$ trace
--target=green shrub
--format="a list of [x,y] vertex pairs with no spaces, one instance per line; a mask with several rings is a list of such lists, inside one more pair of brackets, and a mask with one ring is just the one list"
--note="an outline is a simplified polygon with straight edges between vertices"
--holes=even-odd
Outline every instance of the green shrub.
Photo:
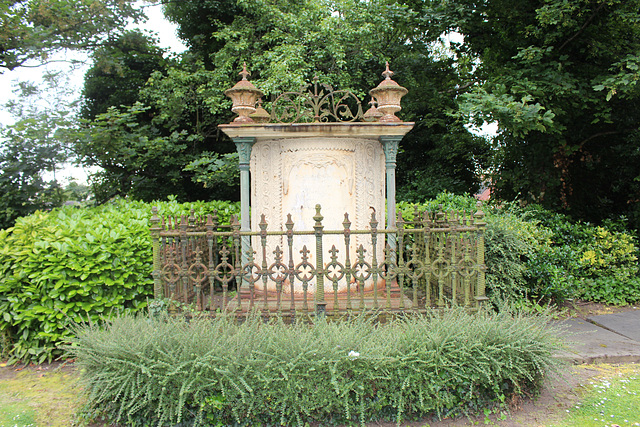
[[580,281],[577,293],[583,299],[621,305],[640,301],[640,277],[638,277],[638,249],[635,245],[632,237],[625,233],[610,231],[602,227],[593,227],[590,231],[590,236],[586,243],[580,247],[579,272]]
[[453,211],[463,211],[469,214],[475,213],[478,210],[477,201],[474,197],[467,195],[459,195],[446,192],[441,193],[434,199],[428,200],[423,203],[413,203],[402,201],[397,202],[397,211],[401,212],[402,216],[405,221],[414,221],[416,207],[421,211],[438,212],[441,207],[444,212]]
[[179,204],[174,201],[153,203],[119,201],[113,204],[95,208],[61,208],[48,213],[38,212],[30,216],[18,219],[14,227],[0,231],[0,333],[10,345],[9,353],[14,360],[42,362],[61,355],[58,344],[69,339],[70,332],[67,327],[70,321],[78,322],[88,318],[96,320],[113,312],[135,311],[144,307],[148,297],[152,295],[152,253],[149,229],[152,205],[158,205],[160,212],[173,215],[188,214],[192,207],[199,213],[208,213],[217,207],[223,220],[227,221],[230,214],[237,212],[236,205],[225,202],[186,204]]
[[552,242],[548,241],[538,247],[538,251],[531,254],[526,261],[527,275],[527,296],[534,302],[552,302],[560,303],[567,299],[577,297],[578,272],[569,266],[575,265],[578,255],[574,249],[567,245],[555,246]]
[[623,225],[619,222],[607,222],[608,227],[579,222],[573,222],[565,215],[550,212],[535,205],[525,208],[522,212],[523,217],[538,222],[553,233],[550,241],[540,259],[531,263],[532,276],[541,279],[545,274],[538,274],[547,270],[557,271],[556,280],[567,282],[567,297],[574,296],[591,301],[598,301],[613,304],[625,304],[640,301],[640,279],[638,275],[638,261],[639,249],[632,234],[623,230]]
[[549,236],[544,230],[540,229],[533,223],[524,221],[518,216],[507,213],[496,215],[489,215],[486,220],[487,224],[485,235],[485,263],[487,267],[486,277],[487,287],[487,295],[493,300],[526,298],[531,291],[528,285],[529,274],[527,262],[538,254],[541,249],[541,242],[545,242]]
[[398,422],[429,416],[450,416],[481,411],[483,407],[499,404],[514,395],[535,392],[552,365],[558,344],[556,333],[547,327],[547,318],[481,312],[473,316],[459,308],[424,317],[410,317],[379,325],[363,317],[337,322],[318,321],[312,325],[303,324],[287,325],[277,322],[265,324],[256,316],[238,326],[228,318],[182,320],[163,317],[122,316],[103,325],[78,325],[74,331],[76,337],[68,348],[70,357],[76,357],[88,402],[84,412],[89,417],[104,416],[111,421],[137,425],[302,425],[319,421],[323,425],[384,419]]

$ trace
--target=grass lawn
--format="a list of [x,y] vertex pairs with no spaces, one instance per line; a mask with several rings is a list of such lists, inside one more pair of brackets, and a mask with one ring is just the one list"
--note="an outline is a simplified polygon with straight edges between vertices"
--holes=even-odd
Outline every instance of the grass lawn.
[[5,397],[1,396],[3,400],[0,404],[0,427],[7,427],[12,426],[21,427],[36,426],[35,415],[35,410],[25,403],[17,403],[5,402]]
[[640,426],[640,366],[633,364],[616,366],[608,365],[599,365],[603,375],[590,379],[582,388],[584,394],[579,403],[566,410],[567,414],[566,418],[556,426],[561,427],[570,426],[591,427],[616,426]]
[[15,367],[8,367],[0,362],[0,427],[48,426],[53,427],[69,427],[73,425],[74,413],[78,403],[78,390],[75,386],[76,380],[76,373],[72,368],[68,367],[59,368],[59,364],[30,367],[20,370]]

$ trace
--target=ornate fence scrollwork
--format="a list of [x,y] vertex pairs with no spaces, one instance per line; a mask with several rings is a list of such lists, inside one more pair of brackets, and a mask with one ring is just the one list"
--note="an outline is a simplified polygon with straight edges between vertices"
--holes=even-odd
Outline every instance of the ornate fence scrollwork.
[[363,119],[363,112],[360,99],[350,91],[342,90],[335,90],[328,84],[319,83],[316,76],[312,84],[303,85],[299,92],[285,92],[279,95],[271,104],[271,120],[280,123],[296,123],[300,122],[307,123],[313,122],[317,123],[330,122],[351,122]]
[[[373,214],[369,230],[353,230],[346,214],[342,230],[296,230],[292,221],[288,219],[286,230],[270,231],[263,215],[257,231],[239,232],[236,218],[227,226],[191,217],[154,219],[151,231],[154,242],[154,278],[157,297],[169,297],[203,312],[234,311],[242,314],[256,307],[266,315],[274,311],[297,319],[301,315],[312,315],[320,302],[330,316],[368,309],[395,312],[408,310],[422,311],[452,303],[474,308],[484,300],[484,215],[479,211],[473,216],[441,211],[437,212],[415,212],[413,221],[406,221],[398,214],[397,229],[379,229]],[[342,235],[345,244],[332,244],[323,257],[304,245],[300,248],[295,246],[297,236],[312,235],[321,240],[327,235]],[[249,236],[257,246],[242,254],[239,248],[242,236]],[[285,242],[267,251],[269,237]],[[322,228],[322,217],[317,207],[315,228]],[[394,238],[395,247],[386,243],[391,234]],[[325,283],[322,294],[318,292],[320,282]],[[316,243],[316,251],[325,245]]]

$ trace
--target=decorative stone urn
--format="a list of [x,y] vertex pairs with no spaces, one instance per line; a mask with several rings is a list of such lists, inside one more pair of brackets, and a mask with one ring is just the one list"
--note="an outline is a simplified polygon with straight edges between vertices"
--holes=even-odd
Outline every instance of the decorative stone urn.
[[378,105],[377,110],[382,113],[382,117],[378,120],[381,122],[402,122],[399,118],[395,116],[395,113],[401,110],[400,99],[409,92],[409,91],[391,79],[391,77],[394,73],[389,69],[389,63],[386,61],[386,70],[381,74],[386,78],[378,86],[370,91],[370,95],[376,99]]
[[239,116],[232,121],[235,123],[253,123],[254,121],[250,116],[251,114],[256,112],[256,101],[264,94],[246,79],[250,74],[246,68],[246,62],[243,66],[243,70],[239,73],[243,78],[232,88],[225,91],[225,95],[232,99],[233,104],[231,110]]

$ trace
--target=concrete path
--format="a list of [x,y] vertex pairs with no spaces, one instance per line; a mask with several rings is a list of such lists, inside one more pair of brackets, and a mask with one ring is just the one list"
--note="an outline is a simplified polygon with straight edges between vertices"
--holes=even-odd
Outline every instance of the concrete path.
[[557,356],[577,364],[604,363],[640,363],[640,309],[631,307],[629,309],[619,313],[589,316],[585,319],[573,318],[559,322],[559,326],[566,331],[567,348]]

